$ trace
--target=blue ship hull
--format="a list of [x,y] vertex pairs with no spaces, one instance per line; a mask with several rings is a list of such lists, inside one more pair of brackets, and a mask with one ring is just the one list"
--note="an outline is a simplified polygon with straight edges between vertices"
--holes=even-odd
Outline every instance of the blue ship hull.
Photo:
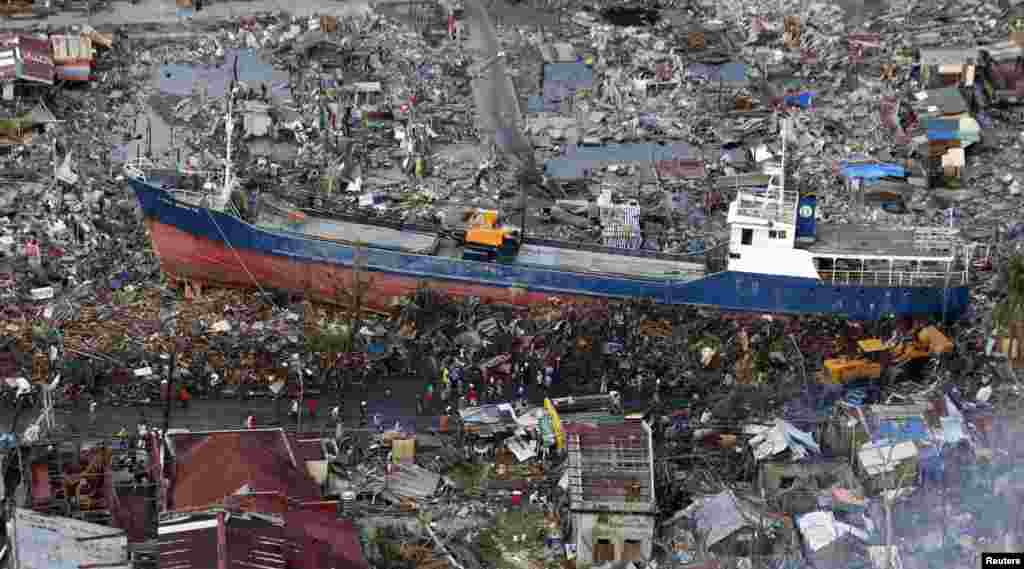
[[[499,264],[408,253],[376,247],[371,243],[360,251],[360,270],[368,275],[368,304],[384,304],[425,285],[457,295],[477,296],[487,300],[525,305],[545,302],[553,296],[616,299],[645,299],[664,304],[705,306],[734,311],[800,314],[835,314],[858,320],[874,320],[890,316],[930,316],[957,319],[967,311],[969,296],[966,285],[944,288],[835,285],[812,279],[726,271],[688,280],[671,277],[645,278],[588,273],[512,264]],[[337,287],[351,286],[355,247],[291,232],[258,228],[227,214],[178,202],[158,184],[129,178],[129,183],[139,200],[153,244],[167,276],[231,285],[289,290],[328,300],[337,297]]]

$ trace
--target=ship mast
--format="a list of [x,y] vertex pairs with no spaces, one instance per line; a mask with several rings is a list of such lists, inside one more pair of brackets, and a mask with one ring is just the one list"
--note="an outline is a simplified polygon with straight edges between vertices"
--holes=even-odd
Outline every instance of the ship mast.
[[784,203],[786,161],[787,131],[787,120],[784,118],[780,129],[782,133],[782,152],[780,174],[780,188],[778,194],[779,207],[782,208]]
[[[226,151],[224,175],[224,180],[220,195],[219,204],[220,208],[225,208],[230,200],[232,188],[232,144],[233,122],[233,102],[235,87],[235,81],[232,81],[228,88],[226,96],[226,114],[225,118],[226,140]],[[235,72],[237,77],[237,56],[235,62]]]

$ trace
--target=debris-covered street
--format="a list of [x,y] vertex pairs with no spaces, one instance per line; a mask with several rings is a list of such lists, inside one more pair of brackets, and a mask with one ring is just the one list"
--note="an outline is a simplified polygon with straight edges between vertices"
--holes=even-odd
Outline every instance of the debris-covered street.
[[237,2],[223,0],[11,1],[0,7],[0,456],[3,463],[0,560],[8,567],[479,569],[944,569],[1024,564],[1021,380],[1024,359],[1023,166],[1024,11],[1013,2],[519,2],[508,0]]

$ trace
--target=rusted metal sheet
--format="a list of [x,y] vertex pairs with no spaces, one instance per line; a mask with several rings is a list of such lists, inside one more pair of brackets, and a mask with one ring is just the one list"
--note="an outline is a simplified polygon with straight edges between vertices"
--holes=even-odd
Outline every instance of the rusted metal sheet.
[[0,38],[0,54],[13,52],[13,74],[10,54],[6,57],[0,56],[0,79],[10,79],[15,78],[49,85],[53,84],[55,71],[53,62],[50,54],[50,40],[21,35],[11,34],[2,34]]

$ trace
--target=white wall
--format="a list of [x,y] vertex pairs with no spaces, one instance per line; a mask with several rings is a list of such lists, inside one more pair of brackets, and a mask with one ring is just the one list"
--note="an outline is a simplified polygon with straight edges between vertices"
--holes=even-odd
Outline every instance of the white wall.
[[[818,275],[813,262],[813,258],[808,251],[794,249],[795,227],[777,224],[773,229],[763,226],[748,226],[734,225],[731,230],[729,250],[730,255],[728,268],[732,271],[756,273],[817,279]],[[754,231],[752,245],[742,245],[742,232],[744,228]],[[770,239],[768,231],[786,231],[786,239]]]
[[598,539],[609,539],[614,546],[617,560],[622,558],[625,540],[636,540],[640,542],[642,557],[648,560],[651,556],[654,527],[654,520],[653,516],[610,514],[606,515],[612,520],[610,524],[597,524],[598,514],[588,513],[572,513],[573,539],[577,549],[577,559],[579,564],[588,564],[593,563],[593,548]]

